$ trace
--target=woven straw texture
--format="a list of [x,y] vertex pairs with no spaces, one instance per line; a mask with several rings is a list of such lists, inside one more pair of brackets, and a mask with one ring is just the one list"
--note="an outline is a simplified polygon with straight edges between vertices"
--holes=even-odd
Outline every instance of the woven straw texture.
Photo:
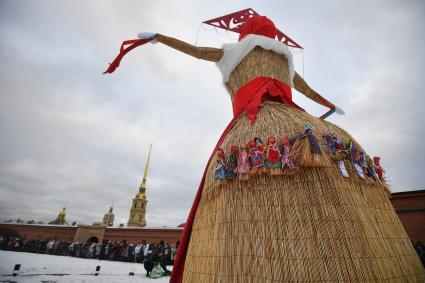
[[[425,282],[425,271],[408,237],[389,200],[386,187],[369,177],[364,180],[359,177],[351,166],[346,166],[350,177],[344,178],[334,162],[326,154],[315,166],[301,167],[294,175],[251,175],[248,180],[239,179],[226,181],[214,180],[217,157],[213,158],[208,169],[202,195],[194,221],[184,269],[184,282],[357,282]],[[343,140],[353,140],[349,134],[333,124],[313,117],[307,113],[275,102],[264,102],[260,108],[253,126],[246,115],[241,116],[222,144],[224,151],[228,153],[232,145],[240,146],[257,136],[265,142],[270,135],[279,140],[286,135],[290,137],[304,133],[304,124],[309,123],[314,126],[314,134],[318,137],[327,130]],[[289,67],[285,57],[257,47],[246,56],[231,74],[227,86],[233,95],[242,85],[259,76],[270,77],[289,84]],[[296,162],[299,156],[302,161],[309,152],[308,144],[305,139],[291,148]],[[362,150],[357,143],[357,149]]]
[[[346,178],[341,175],[335,163],[330,161],[326,167],[302,167],[293,176],[281,175],[277,176],[263,175],[251,176],[247,181],[235,180],[220,182],[213,178],[216,161],[215,157],[209,166],[203,192],[194,222],[184,270],[184,282],[378,282],[425,282],[425,271],[408,237],[389,200],[386,188],[378,182],[371,179],[362,180],[350,166],[346,166],[351,177]],[[261,105],[255,124],[251,125],[246,115],[242,115],[221,146],[227,153],[232,145],[242,145],[254,137],[259,137],[265,140],[271,135],[279,139],[285,135],[293,136],[302,133],[304,125],[308,122],[315,127],[314,132],[317,137],[327,129],[344,139],[352,139],[345,131],[330,123],[313,117],[305,112],[275,102],[266,102]]]
[[238,89],[250,81],[261,76],[268,77],[279,80],[286,84],[290,85],[290,77],[288,61],[284,56],[273,52],[264,50],[260,47],[255,47],[239,64],[231,74],[228,82],[226,85],[231,92],[232,102],[233,100],[233,94],[235,94]]

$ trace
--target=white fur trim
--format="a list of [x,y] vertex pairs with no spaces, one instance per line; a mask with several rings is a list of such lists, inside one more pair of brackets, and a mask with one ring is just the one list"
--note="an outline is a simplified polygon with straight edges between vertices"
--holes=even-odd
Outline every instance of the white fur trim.
[[342,109],[335,105],[335,113],[342,115],[346,114],[345,113]]
[[290,84],[293,88],[294,66],[292,53],[288,47],[283,43],[271,38],[259,35],[252,34],[248,35],[240,41],[236,43],[226,44],[223,45],[223,49],[224,53],[221,59],[217,62],[217,66],[218,66],[222,74],[224,82],[228,82],[230,74],[249,53],[257,46],[258,46],[266,50],[269,50],[279,54],[283,55],[287,58],[289,66],[290,72]]
[[143,33],[138,33],[137,37],[140,39],[147,39],[154,38],[156,35],[156,33],[148,32],[141,32]]
[[141,32],[143,33],[138,33],[137,37],[140,39],[149,39],[153,38],[154,39],[150,42],[152,43],[157,43],[156,37],[157,33],[147,32]]

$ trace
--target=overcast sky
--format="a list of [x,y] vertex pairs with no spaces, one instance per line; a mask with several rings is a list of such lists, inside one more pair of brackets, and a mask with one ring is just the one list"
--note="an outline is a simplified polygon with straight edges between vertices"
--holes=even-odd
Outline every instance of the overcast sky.
[[[115,224],[127,222],[132,199],[137,192],[142,179],[149,143],[154,143],[147,186],[148,203],[147,220],[149,226],[176,226],[186,220],[207,160],[221,133],[232,117],[231,103],[215,63],[197,60],[160,44],[142,46],[128,54],[113,75],[100,75],[116,55],[123,40],[135,38],[138,32],[151,31],[173,36],[193,44],[218,47],[225,43],[235,41],[237,35],[200,27],[202,21],[250,7],[273,20],[277,27],[305,48],[303,53],[294,54],[297,72],[304,73],[306,81],[325,97],[345,110],[345,116],[332,115],[328,120],[339,125],[352,134],[369,154],[380,156],[394,191],[425,189],[424,111],[425,105],[423,85],[425,78],[424,48],[425,44],[425,1],[419,1],[194,1],[0,1],[0,220],[21,218],[49,221],[55,218],[62,207],[66,205],[68,222],[90,223],[101,220],[110,205],[114,205]],[[295,94],[296,102],[317,117],[327,110]]]

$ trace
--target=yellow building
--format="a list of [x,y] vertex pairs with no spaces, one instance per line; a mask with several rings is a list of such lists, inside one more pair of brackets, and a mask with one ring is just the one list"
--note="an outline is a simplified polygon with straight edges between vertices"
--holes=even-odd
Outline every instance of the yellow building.
[[109,226],[109,227],[113,226],[114,219],[113,208],[112,206],[111,206],[108,213],[105,214],[103,220],[103,224]]
[[60,212],[58,215],[58,217],[54,220],[48,223],[49,224],[59,225],[63,225],[68,224],[65,219],[66,215],[66,208],[64,207]]
[[130,214],[127,226],[138,227],[142,227],[146,226],[146,207],[148,201],[146,195],[146,183],[151,152],[152,144],[150,144],[149,152],[144,172],[144,176],[141,184],[139,188],[139,191],[133,199],[132,205],[130,210]]

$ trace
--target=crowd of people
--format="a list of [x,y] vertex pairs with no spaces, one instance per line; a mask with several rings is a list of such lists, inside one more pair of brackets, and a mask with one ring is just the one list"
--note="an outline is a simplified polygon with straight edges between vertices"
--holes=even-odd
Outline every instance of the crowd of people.
[[[6,237],[0,236],[0,249],[5,250],[67,256],[104,260],[143,263],[148,277],[153,277],[154,271],[156,276],[162,272],[162,275],[169,275],[170,271],[167,269],[167,265],[173,265],[179,241],[175,244],[165,243],[162,240],[159,244],[143,242],[137,244],[127,243],[127,241],[119,242],[104,241],[99,243],[95,242],[89,242],[83,243],[58,240],[34,239],[23,239],[16,237]],[[425,265],[425,247],[422,242],[416,242],[414,246],[423,264]]]
[[[167,265],[173,265],[176,252],[179,242],[175,244],[165,243],[162,241],[158,244],[143,241],[137,244],[127,243],[127,241],[117,242],[108,241],[96,242],[89,242],[83,243],[59,240],[47,240],[42,238],[36,239],[22,239],[18,237],[6,237],[0,236],[0,249],[21,252],[27,252],[36,253],[57,255],[104,260],[128,262],[143,263],[149,277],[154,270],[156,277],[158,272],[162,272],[162,275],[169,275],[170,271],[167,269]],[[162,271],[158,271],[160,266]]]

